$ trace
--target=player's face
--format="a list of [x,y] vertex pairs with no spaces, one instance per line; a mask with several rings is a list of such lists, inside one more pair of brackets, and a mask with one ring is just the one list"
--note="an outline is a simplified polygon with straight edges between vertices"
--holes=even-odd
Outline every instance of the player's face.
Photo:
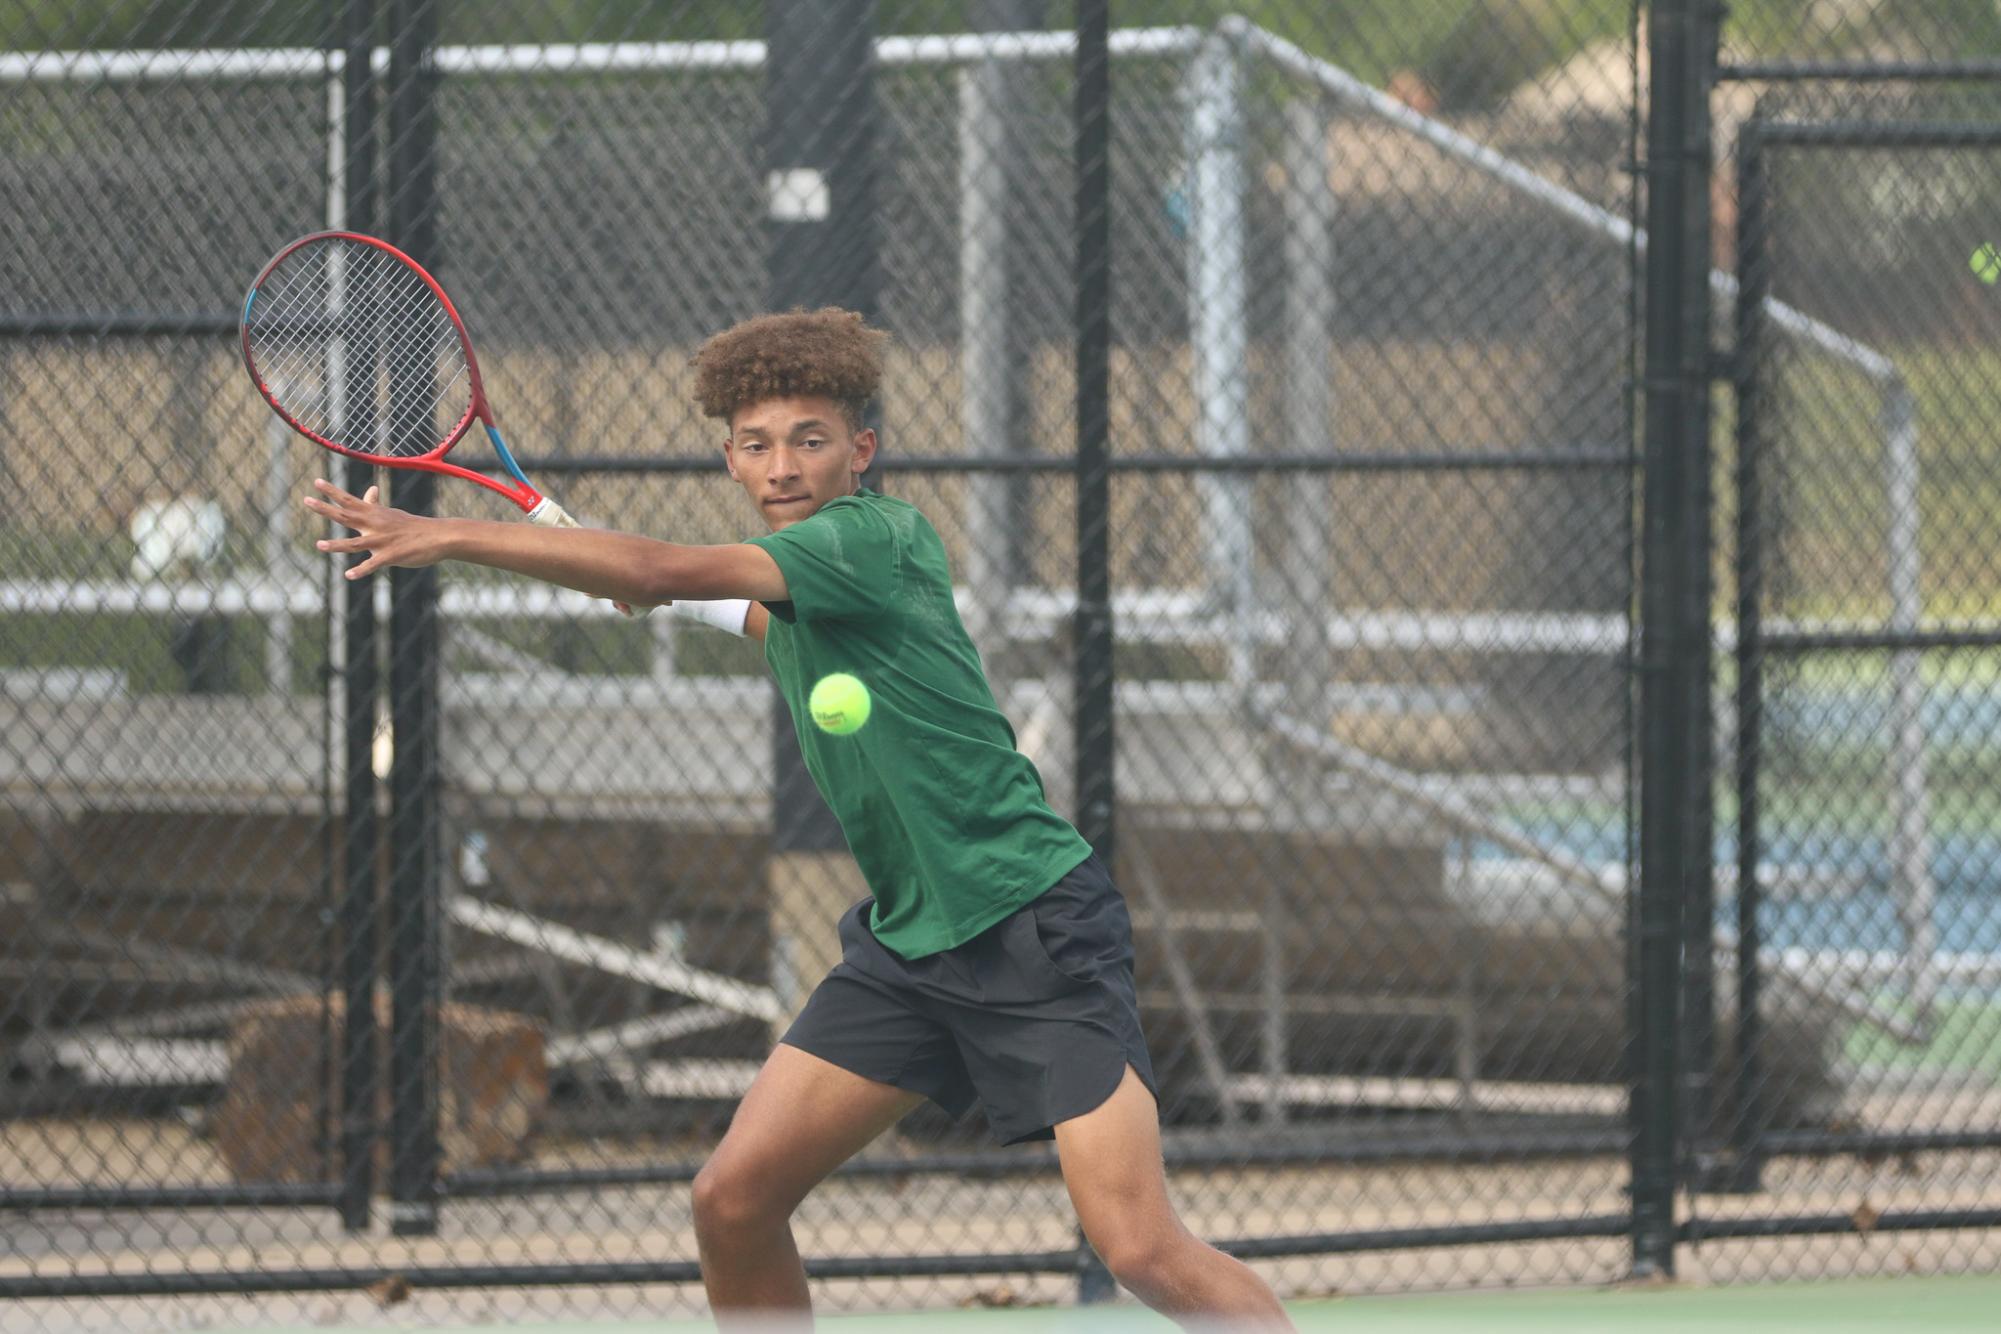
[[811,396],[767,400],[740,408],[731,421],[731,436],[725,443],[726,462],[731,475],[744,489],[774,532],[808,517],[834,498],[853,493],[877,446],[873,430],[852,431],[833,399]]

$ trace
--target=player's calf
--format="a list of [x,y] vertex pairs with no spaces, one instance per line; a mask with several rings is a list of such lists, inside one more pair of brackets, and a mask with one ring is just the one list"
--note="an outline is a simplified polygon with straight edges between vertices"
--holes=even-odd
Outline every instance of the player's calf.
[[1149,1307],[1175,1319],[1189,1330],[1291,1331],[1295,1328],[1268,1287],[1248,1266],[1201,1241],[1177,1223],[1169,1230],[1156,1227],[1113,1229],[1108,1236],[1091,1238],[1094,1249],[1120,1284]]

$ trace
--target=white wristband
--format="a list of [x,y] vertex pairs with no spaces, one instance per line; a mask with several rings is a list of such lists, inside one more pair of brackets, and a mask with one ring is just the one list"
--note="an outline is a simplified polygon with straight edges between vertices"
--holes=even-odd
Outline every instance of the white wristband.
[[675,600],[671,605],[671,613],[684,619],[705,624],[735,636],[744,637],[750,602],[741,598],[716,600]]

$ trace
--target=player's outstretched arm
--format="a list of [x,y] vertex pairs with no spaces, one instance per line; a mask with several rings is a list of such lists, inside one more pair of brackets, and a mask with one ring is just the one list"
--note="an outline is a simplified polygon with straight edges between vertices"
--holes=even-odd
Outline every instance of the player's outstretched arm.
[[760,548],[745,544],[690,546],[607,530],[550,528],[536,525],[414,515],[379,504],[375,487],[359,498],[324,480],[316,480],[304,507],[352,531],[355,536],[318,540],[317,549],[334,554],[364,553],[366,557],[344,573],[356,579],[390,566],[415,567],[455,560],[502,569],[633,606],[662,605],[677,599],[747,598],[757,602],[786,600],[786,582],[775,560]]

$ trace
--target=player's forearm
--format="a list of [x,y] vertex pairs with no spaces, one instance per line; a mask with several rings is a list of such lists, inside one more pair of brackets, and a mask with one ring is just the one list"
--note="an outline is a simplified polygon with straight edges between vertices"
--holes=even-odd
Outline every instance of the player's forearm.
[[570,529],[466,519],[442,519],[438,535],[441,557],[513,572],[603,598],[641,606],[660,605],[677,599],[728,597],[730,590],[710,587],[696,548],[612,530]]

